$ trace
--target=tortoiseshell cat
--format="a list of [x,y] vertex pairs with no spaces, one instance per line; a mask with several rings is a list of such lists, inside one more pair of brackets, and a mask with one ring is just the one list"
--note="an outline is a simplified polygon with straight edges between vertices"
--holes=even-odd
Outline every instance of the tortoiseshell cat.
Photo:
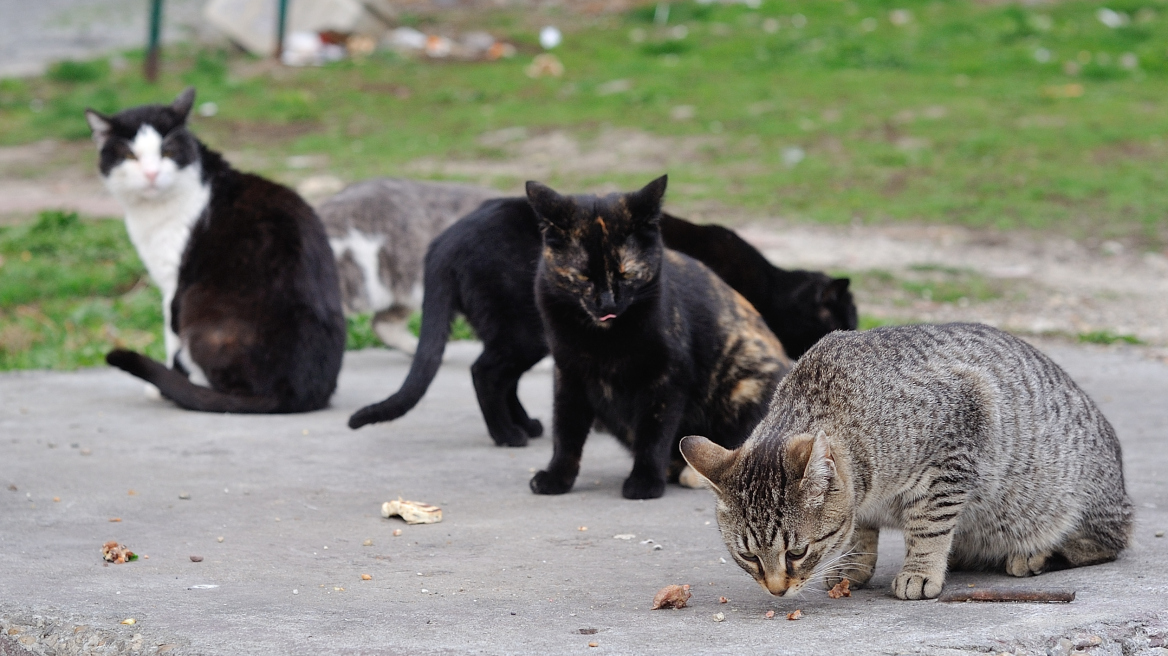
[[664,175],[637,192],[605,196],[563,196],[539,183],[527,182],[528,198],[539,220],[543,243],[535,284],[536,300],[555,365],[553,420],[554,452],[550,464],[531,479],[530,488],[538,494],[561,494],[571,490],[578,472],[584,443],[594,423],[599,423],[633,451],[634,466],[621,491],[629,499],[657,498],[663,495],[671,464],[680,462],[677,440],[699,428],[731,448],[741,442],[765,412],[774,387],[791,366],[782,347],[752,306],[704,265],[663,245],[659,223],[667,179]]
[[873,574],[880,527],[903,528],[907,554],[891,589],[901,599],[936,598],[941,592],[948,566],[1004,568],[1010,576],[1029,576],[1054,567],[1081,566],[1114,560],[1130,541],[1133,506],[1125,491],[1120,446],[1113,429],[1099,409],[1062,369],[1034,347],[1000,330],[976,323],[883,328],[857,333],[834,332],[808,351],[779,385],[767,414],[744,445],[733,452],[695,435],[682,439],[681,450],[691,466],[710,481],[717,497],[717,517],[724,541],[736,562],[774,596],[793,594],[821,575],[829,588],[845,578],[855,585],[867,584]]

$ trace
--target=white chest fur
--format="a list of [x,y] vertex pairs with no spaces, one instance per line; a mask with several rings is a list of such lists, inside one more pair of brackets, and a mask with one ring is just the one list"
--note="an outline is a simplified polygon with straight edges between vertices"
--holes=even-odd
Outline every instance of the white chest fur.
[[201,167],[197,164],[178,169],[173,161],[152,155],[158,151],[157,133],[144,127],[132,146],[138,159],[129,159],[115,166],[105,178],[105,184],[126,210],[125,221],[129,236],[153,281],[159,286],[163,297],[164,332],[168,365],[173,364],[174,357],[180,346],[178,338],[171,330],[170,306],[176,292],[179,269],[192,227],[202,215],[210,198],[210,187],[201,181]]

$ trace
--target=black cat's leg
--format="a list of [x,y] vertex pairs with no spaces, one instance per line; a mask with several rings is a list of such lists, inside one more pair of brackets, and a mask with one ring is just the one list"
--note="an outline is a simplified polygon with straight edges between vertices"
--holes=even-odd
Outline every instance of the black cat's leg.
[[583,447],[594,419],[594,411],[587,399],[584,388],[580,381],[565,375],[557,367],[555,379],[553,418],[553,456],[546,469],[537,473],[530,481],[530,488],[537,494],[563,494],[571,489],[578,474]]
[[684,398],[648,398],[639,405],[641,409],[633,444],[634,462],[632,471],[622,486],[623,497],[630,499],[645,499],[658,498],[664,494],[674,444],[683,414]]
[[478,401],[490,435],[498,446],[526,446],[529,437],[524,427],[514,421],[510,398],[514,396],[520,375],[527,369],[517,369],[510,353],[490,342],[484,344],[484,351],[471,367],[472,377]]
[[534,438],[542,436],[543,432],[543,425],[539,420],[528,416],[517,395],[518,379],[512,386],[507,399],[512,419],[516,425],[520,426],[529,437]]
[[[540,437],[543,433],[543,424],[537,419],[529,417],[517,395],[518,381],[517,375],[515,383],[511,386],[507,400],[513,422],[521,427],[528,436],[532,438]],[[519,377],[528,371],[549,353],[541,338],[537,343],[533,340],[527,344],[527,348],[520,358],[516,360],[515,365],[520,371]]]

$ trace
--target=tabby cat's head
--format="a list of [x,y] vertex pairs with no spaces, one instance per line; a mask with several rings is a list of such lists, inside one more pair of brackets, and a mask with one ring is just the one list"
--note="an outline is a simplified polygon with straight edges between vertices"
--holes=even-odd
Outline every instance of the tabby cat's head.
[[127,109],[111,116],[87,108],[86,117],[99,151],[99,168],[110,190],[123,201],[146,200],[163,196],[174,190],[199,181],[199,151],[196,139],[185,127],[195,96],[194,87],[188,87],[169,105],[144,105]]
[[527,182],[527,193],[530,204],[539,218],[543,237],[542,270],[559,296],[579,306],[593,326],[607,327],[631,306],[654,290],[664,252],[659,227],[662,200],[667,184],[667,176],[662,176],[635,192],[604,196],[563,196],[539,182]]
[[854,498],[851,487],[843,483],[826,435],[821,431],[817,436],[802,434],[779,440],[749,441],[737,450],[727,450],[703,437],[689,436],[681,440],[681,450],[687,462],[710,482],[717,498],[717,520],[724,540],[734,560],[774,596],[794,595],[809,582],[826,574],[850,542],[854,527]]

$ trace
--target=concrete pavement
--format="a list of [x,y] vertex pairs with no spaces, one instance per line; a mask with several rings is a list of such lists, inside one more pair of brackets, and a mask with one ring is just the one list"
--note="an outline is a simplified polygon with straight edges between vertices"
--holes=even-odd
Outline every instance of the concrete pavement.
[[[1065,605],[902,602],[887,592],[903,554],[899,536],[885,531],[874,586],[837,601],[814,589],[797,599],[772,599],[726,558],[714,521],[711,493],[671,486],[663,499],[632,503],[619,495],[632,461],[610,436],[592,436],[575,491],[560,497],[536,497],[527,488],[528,478],[550,457],[550,439],[540,438],[524,449],[496,449],[486,435],[467,372],[478,345],[452,344],[440,376],[416,410],[397,422],[351,432],[344,424],[349,412],[396,389],[408,366],[407,357],[386,350],[349,353],[332,409],[306,415],[253,417],[190,413],[144,397],[141,383],[116,370],[0,374],[0,654],[108,654],[511,654],[726,654],[1069,653],[1077,643],[1093,654],[1168,654],[1168,538],[1153,537],[1168,526],[1168,366],[1136,348],[1109,349],[1041,343],[1099,402],[1123,440],[1129,491],[1137,504],[1136,545],[1116,563],[1017,580],[995,573],[953,573],[946,587],[997,586],[1077,589],[1077,601]],[[398,495],[443,506],[444,522],[416,527],[379,517],[380,503]],[[550,376],[546,367],[526,375],[520,392],[531,412],[550,423]],[[649,612],[655,590],[673,582],[694,586],[690,608]],[[106,540],[117,540],[150,559],[105,567],[99,551]],[[784,619],[795,608],[804,613],[798,622]]]

